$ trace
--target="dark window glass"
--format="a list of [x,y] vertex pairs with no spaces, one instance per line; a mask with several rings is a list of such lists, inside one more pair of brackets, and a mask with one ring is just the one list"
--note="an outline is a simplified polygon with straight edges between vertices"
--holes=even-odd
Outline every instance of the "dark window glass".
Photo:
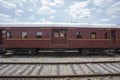
[[109,33],[107,32],[105,32],[105,39],[109,39]]
[[37,32],[37,36],[35,37],[39,38],[42,38],[42,32]]
[[22,39],[27,38],[27,32],[22,32]]
[[12,38],[12,33],[11,32],[7,32],[7,38]]
[[112,31],[111,32],[111,37],[115,37],[116,32],[114,30]]
[[76,32],[76,37],[78,38],[82,38],[82,33],[80,32]]
[[96,39],[96,32],[92,32],[90,38],[92,39]]

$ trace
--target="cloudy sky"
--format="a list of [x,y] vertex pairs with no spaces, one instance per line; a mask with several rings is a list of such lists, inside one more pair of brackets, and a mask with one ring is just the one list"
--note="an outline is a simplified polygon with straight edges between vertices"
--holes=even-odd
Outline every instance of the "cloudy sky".
[[120,0],[0,0],[0,23],[6,22],[4,23],[13,22],[32,22],[49,23],[85,23],[98,23],[107,24],[105,23],[112,24],[120,24]]

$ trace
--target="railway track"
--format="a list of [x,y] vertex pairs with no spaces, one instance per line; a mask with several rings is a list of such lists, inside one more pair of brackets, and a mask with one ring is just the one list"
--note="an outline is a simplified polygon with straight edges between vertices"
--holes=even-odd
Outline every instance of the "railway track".
[[59,78],[64,77],[62,78],[69,77],[90,77],[107,76],[120,76],[120,61],[108,61],[102,62],[103,61],[99,62],[63,62],[59,63],[55,62],[54,63],[50,62],[41,63],[37,62],[26,62],[28,63],[24,62],[18,62],[20,63],[14,62],[1,62],[0,65],[0,79],[5,78]]

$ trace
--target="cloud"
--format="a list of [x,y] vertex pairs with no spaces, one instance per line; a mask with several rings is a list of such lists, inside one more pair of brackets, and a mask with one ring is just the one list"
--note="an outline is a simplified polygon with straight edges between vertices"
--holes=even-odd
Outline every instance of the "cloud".
[[0,20],[1,24],[3,22],[19,22],[15,19],[13,19],[8,15],[7,15],[0,13]]
[[50,16],[49,20],[50,19],[52,20],[56,17],[54,16]]
[[112,4],[113,2],[113,0],[93,0],[92,3],[97,6],[102,7],[107,7],[107,6]]
[[16,4],[9,2],[8,2],[4,0],[0,0],[0,6],[4,7],[5,8],[13,9],[16,8]]
[[11,18],[9,17],[11,16],[7,15],[0,13],[0,19],[5,18]]
[[15,12],[17,16],[22,16],[20,15],[24,12],[23,11],[19,9],[20,10],[15,10]]
[[[64,0],[41,0],[42,7],[40,8],[39,8],[38,12],[39,10],[39,14],[51,14],[56,12],[57,11],[51,8],[52,7],[57,7],[61,6],[64,2]],[[37,1],[38,0],[36,0],[36,1]]]
[[107,14],[112,15],[112,14],[116,14],[120,15],[120,2],[117,2],[115,3],[111,6],[108,8],[107,13]]
[[35,16],[32,14],[29,18],[30,20],[35,19]]
[[116,15],[112,15],[111,18],[118,18],[118,16]]
[[57,7],[63,4],[64,2],[64,0],[41,0],[41,4],[47,6],[45,5],[49,6],[53,6]]
[[31,8],[29,8],[28,11],[33,12],[33,9]]
[[101,21],[106,22],[110,21],[110,19],[101,19]]
[[39,20],[41,21],[39,22],[44,23],[54,23],[52,21],[48,20],[47,20],[44,18]]
[[104,11],[102,9],[98,9],[96,10],[98,13],[102,13]]
[[83,1],[85,2],[76,2],[72,5],[69,6],[69,9],[66,10],[71,17],[75,19],[86,18],[92,16],[90,15],[91,13],[90,9],[87,8],[88,4],[88,1]]
[[47,6],[43,6],[38,10],[39,12],[39,14],[49,14],[57,12],[56,11]]
[[11,2],[17,5],[18,5],[23,8],[25,2],[26,4],[27,0],[12,0]]
[[12,22],[15,23],[20,22],[14,19],[3,19],[1,20],[0,18],[0,23],[4,23],[2,22],[8,23]]
[[38,21],[33,13],[29,18],[28,16],[28,22],[34,22]]

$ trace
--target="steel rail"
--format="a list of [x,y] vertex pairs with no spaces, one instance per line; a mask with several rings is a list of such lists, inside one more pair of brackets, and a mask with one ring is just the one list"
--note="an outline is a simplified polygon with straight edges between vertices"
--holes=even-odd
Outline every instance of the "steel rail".
[[89,62],[0,62],[0,64],[47,64],[45,65],[49,64],[47,65],[52,64],[50,65],[59,64],[86,64],[91,63],[89,64],[93,64],[97,63],[95,64],[100,63],[120,63],[120,61],[91,61],[93,62],[89,61],[91,62],[87,61]]
[[33,76],[0,76],[0,78],[59,78],[72,77],[99,77],[103,76],[101,77],[106,76],[120,76],[120,73],[113,73],[115,74],[110,73],[108,74],[91,74],[77,75],[47,75]]

